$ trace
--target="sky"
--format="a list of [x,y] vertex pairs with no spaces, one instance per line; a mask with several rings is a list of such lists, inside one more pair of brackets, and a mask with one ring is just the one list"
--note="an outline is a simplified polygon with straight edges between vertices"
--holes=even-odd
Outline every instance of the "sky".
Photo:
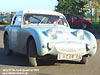
[[21,10],[30,9],[36,9],[49,10],[54,10],[55,9],[55,5],[57,5],[57,0],[0,0],[0,12],[8,12],[15,11],[16,12]]

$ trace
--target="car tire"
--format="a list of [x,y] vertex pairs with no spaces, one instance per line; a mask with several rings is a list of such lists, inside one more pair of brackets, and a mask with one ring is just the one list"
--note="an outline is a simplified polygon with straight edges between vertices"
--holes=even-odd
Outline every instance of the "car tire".
[[85,56],[83,56],[81,62],[81,64],[87,64],[87,57]]
[[44,60],[47,64],[48,62],[48,65],[55,65],[56,61],[56,56],[52,56],[52,54],[49,58],[48,56],[48,59]]
[[82,29],[86,29],[87,28],[87,24],[85,23],[82,24]]
[[55,65],[55,60],[51,60],[53,61],[47,61],[50,62],[50,65]]
[[4,37],[4,52],[6,56],[7,54],[7,56],[12,54],[12,50],[9,49],[9,41],[7,33]]
[[28,54],[29,62],[31,65],[32,66],[36,67],[37,65],[37,58],[36,47],[34,39],[30,38],[28,44]]

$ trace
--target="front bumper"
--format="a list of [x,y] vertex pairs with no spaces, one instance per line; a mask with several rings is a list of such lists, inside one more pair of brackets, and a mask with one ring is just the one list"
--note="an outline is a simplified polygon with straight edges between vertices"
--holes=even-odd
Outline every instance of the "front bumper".
[[[47,55],[50,54],[50,55],[54,55],[57,56],[57,60],[81,60],[83,55],[84,55],[88,52],[86,52],[86,44],[85,43],[81,43],[81,42],[68,42],[68,41],[67,42],[54,42],[50,44],[47,44],[47,46],[45,46],[44,50],[41,50],[44,51],[43,53],[44,53],[44,55]],[[48,46],[48,45],[50,45],[50,46]],[[49,49],[48,47],[50,47]],[[52,45],[51,45],[52,44]]]
[[41,51],[44,51],[42,57],[44,55],[48,55],[48,54],[57,56],[57,60],[81,60],[84,55],[88,55],[93,49],[90,48],[89,50],[87,47],[88,45],[84,42],[77,42],[73,41],[75,42],[71,41],[73,42],[69,41],[65,42],[67,41],[63,42],[54,42],[50,43],[45,46],[44,50]]
[[57,42],[55,45],[56,49],[58,53],[57,54],[57,60],[77,60],[78,61],[82,59],[82,56],[86,54],[86,45],[83,43],[69,42]]

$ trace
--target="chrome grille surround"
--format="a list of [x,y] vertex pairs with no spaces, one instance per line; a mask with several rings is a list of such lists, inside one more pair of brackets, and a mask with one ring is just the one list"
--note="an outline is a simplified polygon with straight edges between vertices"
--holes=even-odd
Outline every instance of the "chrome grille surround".
[[86,52],[86,45],[83,43],[69,42],[57,42],[56,44],[55,42],[55,46],[57,50],[58,51],[64,53],[73,54],[77,54],[81,53]]

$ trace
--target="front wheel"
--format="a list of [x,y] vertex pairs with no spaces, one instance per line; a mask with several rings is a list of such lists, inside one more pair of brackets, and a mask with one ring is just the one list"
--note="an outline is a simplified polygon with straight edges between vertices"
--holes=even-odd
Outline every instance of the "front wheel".
[[29,42],[28,43],[28,55],[30,64],[35,67],[37,66],[37,60],[36,47],[34,39],[30,38]]

